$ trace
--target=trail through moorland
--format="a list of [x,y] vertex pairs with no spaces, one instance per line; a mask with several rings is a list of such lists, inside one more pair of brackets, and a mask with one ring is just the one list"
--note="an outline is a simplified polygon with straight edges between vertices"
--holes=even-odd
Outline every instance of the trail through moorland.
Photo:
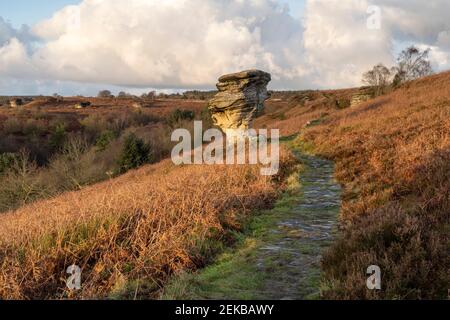
[[320,297],[320,264],[323,251],[331,245],[337,226],[337,221],[340,208],[340,198],[341,188],[334,180],[334,162],[306,154],[297,154],[302,164],[301,172],[297,177],[300,186],[299,191],[284,195],[273,209],[265,211],[253,218],[236,247],[221,255],[215,263],[193,274],[185,274],[175,279],[166,286],[163,298],[168,299],[176,298],[197,299],[315,299]]

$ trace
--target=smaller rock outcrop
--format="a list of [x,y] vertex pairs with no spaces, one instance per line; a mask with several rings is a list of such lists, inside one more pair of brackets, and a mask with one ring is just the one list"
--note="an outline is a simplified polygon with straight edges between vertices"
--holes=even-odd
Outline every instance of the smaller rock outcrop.
[[88,107],[92,105],[91,104],[90,102],[80,102],[75,105],[75,109],[83,109]]
[[374,96],[372,88],[368,87],[361,87],[358,92],[352,96],[351,103],[350,102],[351,107],[354,107],[373,98]]
[[290,106],[305,106],[309,103],[315,101],[319,99],[324,98],[324,96],[321,92],[317,91],[314,91],[309,90],[305,91],[301,91],[289,97],[288,102]]
[[143,108],[143,104],[139,102],[134,102],[132,105],[133,108],[136,109],[141,109]]
[[18,98],[16,99],[11,99],[9,102],[11,108],[17,108],[19,106],[23,105],[23,100]]
[[258,70],[248,70],[242,72],[225,75],[219,78],[219,83],[216,85],[219,91],[209,103],[208,107],[211,113],[214,124],[218,126],[223,130],[232,129],[249,129],[253,120],[264,107],[264,103],[270,96],[267,90],[267,86],[271,79],[271,74]]

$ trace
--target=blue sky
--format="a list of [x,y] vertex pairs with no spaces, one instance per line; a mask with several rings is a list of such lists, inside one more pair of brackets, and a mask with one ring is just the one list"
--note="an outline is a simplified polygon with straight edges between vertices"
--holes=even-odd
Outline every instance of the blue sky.
[[52,17],[53,13],[67,5],[80,3],[80,0],[11,0],[0,0],[0,14],[5,20],[9,20],[15,27],[25,24],[31,25],[43,19]]
[[[24,24],[32,25],[41,20],[52,17],[53,13],[67,5],[77,4],[81,2],[81,0],[0,0],[0,17],[2,17],[6,20],[11,22],[14,27],[18,27]],[[299,17],[304,8],[305,0],[280,0],[280,2],[288,4],[291,10],[291,14],[295,17]]]

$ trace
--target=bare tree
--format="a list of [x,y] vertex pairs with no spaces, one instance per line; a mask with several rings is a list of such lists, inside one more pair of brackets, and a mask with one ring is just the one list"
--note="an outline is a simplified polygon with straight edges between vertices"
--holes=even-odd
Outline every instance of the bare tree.
[[120,92],[119,92],[117,97],[120,98],[128,98],[132,97],[132,95],[126,92],[122,91]]
[[110,91],[108,90],[103,90],[98,93],[98,98],[110,98],[114,97]]
[[151,101],[155,101],[154,100],[156,96],[156,92],[154,91],[150,91],[150,92],[142,94],[141,97],[142,99],[146,99]]
[[398,65],[395,67],[396,73],[394,80],[394,85],[398,85],[398,84],[432,74],[433,72],[430,62],[428,58],[430,49],[422,51],[414,46],[411,46],[401,52],[397,60]]
[[391,78],[391,71],[381,63],[373,67],[373,69],[363,74],[363,80],[362,78],[363,83],[367,84],[375,89],[375,93],[377,96],[385,93],[386,89],[387,88]]

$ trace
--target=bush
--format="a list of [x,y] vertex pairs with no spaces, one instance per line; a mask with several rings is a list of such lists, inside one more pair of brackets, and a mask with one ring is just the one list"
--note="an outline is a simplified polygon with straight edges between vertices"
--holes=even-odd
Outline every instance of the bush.
[[130,126],[144,126],[149,124],[150,123],[159,121],[159,118],[156,117],[152,115],[142,112],[142,110],[140,110],[133,112],[130,116]]
[[53,150],[57,150],[61,149],[64,145],[66,141],[67,135],[65,126],[63,123],[59,123],[54,130],[51,135],[49,144],[50,146]]
[[0,186],[0,212],[17,208],[33,201],[38,198],[42,197],[46,190],[45,186],[41,185],[38,175],[36,174],[38,170],[35,162],[31,160],[28,152],[23,150],[16,155],[5,156],[8,158],[8,167],[4,173]]
[[11,167],[14,162],[16,158],[15,154],[11,153],[2,153],[4,154],[0,154],[0,174],[6,171]]
[[339,109],[345,109],[350,107],[351,105],[351,103],[350,99],[347,99],[343,98],[341,99],[337,99],[336,102],[336,107]]
[[21,123],[17,118],[13,117],[6,119],[3,125],[4,129],[3,130],[5,134],[18,134],[22,132],[23,127]]
[[100,115],[96,114],[91,114],[79,122],[82,126],[83,132],[91,143],[95,142],[102,133],[107,130],[112,126],[105,117],[101,117]]
[[98,151],[104,151],[109,144],[116,138],[115,134],[111,130],[107,130],[103,132],[102,132],[98,139],[96,141],[95,146],[96,146]]
[[46,131],[45,123],[44,123],[40,120],[36,120],[31,118],[27,120],[23,126],[23,133],[26,135],[36,135],[36,136],[40,135],[44,132]]
[[167,122],[169,125],[173,126],[179,123],[180,121],[185,120],[194,120],[195,116],[195,114],[193,111],[176,109],[172,114],[168,117]]
[[91,148],[86,139],[81,136],[71,136],[67,141],[60,153],[56,155],[52,158],[48,168],[42,171],[46,183],[52,190],[54,194],[65,191],[80,189],[84,186],[100,181],[106,178],[106,171],[108,170],[103,161],[97,157],[95,150]]
[[151,159],[151,150],[150,146],[141,139],[134,134],[129,134],[126,138],[124,144],[122,152],[119,161],[119,172],[124,173],[130,170],[138,167],[146,163],[149,163]]
[[108,90],[103,90],[98,93],[98,98],[112,98],[114,97],[110,91]]

